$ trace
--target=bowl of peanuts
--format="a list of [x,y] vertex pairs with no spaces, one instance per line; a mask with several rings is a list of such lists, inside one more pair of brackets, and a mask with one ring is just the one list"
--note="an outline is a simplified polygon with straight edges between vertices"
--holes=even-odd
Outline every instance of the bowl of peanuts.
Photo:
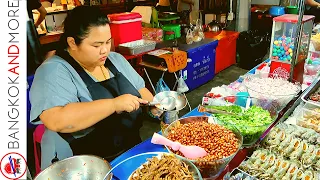
[[[179,119],[173,122],[167,127],[163,133],[164,136],[173,141],[177,141],[184,145],[193,145],[201,147],[205,149],[208,155],[204,157],[196,159],[188,159],[195,164],[200,171],[203,179],[213,179],[217,178],[240,149],[243,142],[243,138],[240,132],[236,127],[218,120],[210,116],[193,116]],[[165,146],[169,152],[173,153],[180,158],[187,159],[179,151],[174,151],[168,147]]]

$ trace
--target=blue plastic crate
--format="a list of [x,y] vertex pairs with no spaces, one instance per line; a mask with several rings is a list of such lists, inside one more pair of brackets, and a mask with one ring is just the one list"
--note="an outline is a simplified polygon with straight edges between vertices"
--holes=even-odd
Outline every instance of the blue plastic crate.
[[212,41],[194,48],[190,49],[187,50],[188,58],[190,58],[192,61],[188,63],[186,68],[182,70],[182,74],[186,83],[189,88],[189,92],[213,79],[215,75],[215,60],[216,48],[218,44],[218,43],[217,39],[216,41]]

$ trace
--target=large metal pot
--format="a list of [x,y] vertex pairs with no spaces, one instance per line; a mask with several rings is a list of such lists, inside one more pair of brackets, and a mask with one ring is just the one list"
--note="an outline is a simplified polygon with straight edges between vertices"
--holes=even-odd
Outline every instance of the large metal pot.
[[[78,156],[74,156],[57,162],[47,168],[37,175],[34,180],[69,180],[73,179],[82,180],[102,180],[111,168],[110,164],[106,161],[98,156],[88,155],[80,155]],[[106,180],[111,180],[111,174]],[[91,147],[94,148],[96,147]]]

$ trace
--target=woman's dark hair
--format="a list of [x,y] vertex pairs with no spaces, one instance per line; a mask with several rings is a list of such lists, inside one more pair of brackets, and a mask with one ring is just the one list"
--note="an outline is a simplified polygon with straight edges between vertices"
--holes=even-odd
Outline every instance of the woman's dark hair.
[[103,26],[110,23],[106,15],[102,13],[100,9],[98,7],[90,6],[78,6],[68,13],[67,17],[64,21],[64,34],[61,36],[60,41],[60,48],[64,49],[68,47],[67,41],[67,37],[73,37],[75,41],[75,42],[78,46],[86,37],[89,33],[90,28],[94,27]]

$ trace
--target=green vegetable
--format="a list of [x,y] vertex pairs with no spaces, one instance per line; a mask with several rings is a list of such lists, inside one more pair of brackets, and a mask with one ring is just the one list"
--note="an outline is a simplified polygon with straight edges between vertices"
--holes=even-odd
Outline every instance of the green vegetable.
[[243,112],[241,107],[236,105],[231,105],[233,106],[212,106],[208,108],[210,108],[217,109],[229,112],[235,113],[237,115],[218,114],[214,114],[214,116],[224,123],[231,124],[237,127],[237,128],[243,136],[244,142],[244,144],[250,144],[255,143],[252,141],[256,141],[268,127],[273,121],[269,112],[258,106],[251,106],[248,110],[244,111]]

